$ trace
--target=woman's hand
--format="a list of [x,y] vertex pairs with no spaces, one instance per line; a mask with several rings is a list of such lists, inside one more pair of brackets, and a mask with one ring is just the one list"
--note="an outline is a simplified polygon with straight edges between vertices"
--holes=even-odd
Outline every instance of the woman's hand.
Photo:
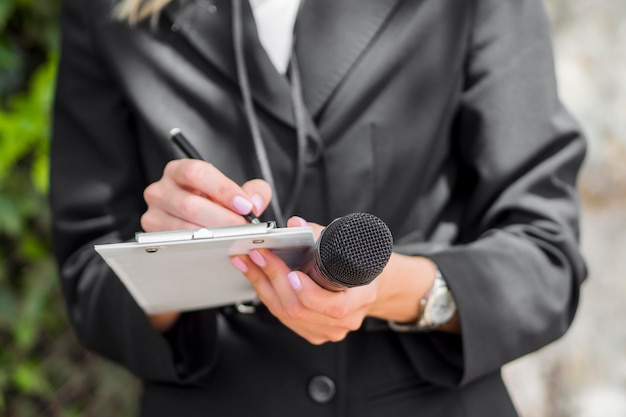
[[[254,250],[247,256],[239,256],[232,258],[233,265],[244,273],[255,289],[256,293],[272,314],[293,331],[313,344],[320,344],[330,341],[340,341],[351,331],[358,329],[367,313],[371,304],[376,298],[376,285],[371,285],[338,292],[331,292],[319,286],[303,272],[293,271],[277,256],[268,250]],[[288,223],[288,227],[306,225],[303,219],[291,218]],[[317,239],[323,227],[315,224],[308,224],[313,227]]]
[[[147,187],[144,192],[144,197],[148,207],[141,219],[142,228],[147,232],[233,225],[246,223],[242,215],[252,213],[259,215],[264,211],[271,198],[271,188],[264,180],[250,180],[240,187],[211,164],[204,161],[188,159],[170,161],[165,168],[161,179]],[[149,315],[148,319],[155,329],[161,332],[168,331],[180,316],[180,312],[173,312]]]
[[[330,341],[341,341],[350,332],[360,328],[365,317],[370,316],[399,321],[409,321],[417,318],[419,299],[431,288],[435,275],[435,265],[425,258],[411,257],[393,254],[383,273],[368,285],[351,288],[337,292],[329,291],[319,286],[305,273],[291,270],[281,259],[268,250],[253,251],[247,256],[237,256],[232,258],[231,263],[246,276],[253,286],[260,299],[278,320],[311,343],[320,344]],[[308,224],[302,219],[295,217],[289,220],[288,226],[302,226]],[[309,224],[314,230],[317,238],[323,229],[321,225]]]
[[272,196],[271,188],[265,181],[257,179],[246,182],[240,187],[211,164],[204,161],[188,159],[170,161],[165,168],[162,178],[145,189],[144,197],[148,207],[141,219],[142,228],[147,232],[245,224],[245,219],[241,216],[252,213],[259,215],[264,211]]

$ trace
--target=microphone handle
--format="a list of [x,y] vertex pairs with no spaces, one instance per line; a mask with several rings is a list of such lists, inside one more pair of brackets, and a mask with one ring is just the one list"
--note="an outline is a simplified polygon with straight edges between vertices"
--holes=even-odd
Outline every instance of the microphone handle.
[[309,260],[300,270],[305,273],[313,279],[318,285],[327,290],[337,292],[345,290],[347,287],[339,283],[331,277],[329,273],[325,269],[319,257],[319,245],[321,238],[316,241],[315,247],[311,248],[310,253],[307,257]]

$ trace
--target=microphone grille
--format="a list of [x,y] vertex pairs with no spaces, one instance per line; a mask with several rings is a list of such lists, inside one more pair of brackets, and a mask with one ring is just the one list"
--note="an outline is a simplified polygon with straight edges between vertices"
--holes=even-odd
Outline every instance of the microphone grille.
[[380,274],[390,258],[393,246],[393,238],[387,225],[376,216],[366,213],[353,213],[334,220],[325,229],[320,237],[318,249],[320,264],[330,278],[347,287],[366,285]]

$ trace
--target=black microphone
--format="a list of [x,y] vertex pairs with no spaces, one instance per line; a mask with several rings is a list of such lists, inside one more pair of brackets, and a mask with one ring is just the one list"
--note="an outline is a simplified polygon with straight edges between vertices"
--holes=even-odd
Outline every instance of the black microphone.
[[353,213],[334,220],[323,230],[312,251],[310,260],[301,270],[309,275],[319,286],[332,291],[339,291],[349,288],[368,284],[376,278],[382,271],[390,258],[393,246],[393,238],[387,225],[380,219],[372,214],[364,213]]

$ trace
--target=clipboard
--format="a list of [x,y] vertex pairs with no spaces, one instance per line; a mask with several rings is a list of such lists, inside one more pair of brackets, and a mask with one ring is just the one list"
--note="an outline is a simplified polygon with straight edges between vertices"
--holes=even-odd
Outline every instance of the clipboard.
[[116,274],[143,310],[149,314],[171,311],[187,311],[252,301],[257,297],[251,285],[243,275],[230,264],[230,256],[250,253],[253,249],[269,249],[280,257],[293,269],[298,269],[310,259],[315,242],[313,231],[310,227],[277,228],[274,222],[264,222],[257,224],[212,228],[145,233],[137,233],[134,242],[94,245],[95,249]]

